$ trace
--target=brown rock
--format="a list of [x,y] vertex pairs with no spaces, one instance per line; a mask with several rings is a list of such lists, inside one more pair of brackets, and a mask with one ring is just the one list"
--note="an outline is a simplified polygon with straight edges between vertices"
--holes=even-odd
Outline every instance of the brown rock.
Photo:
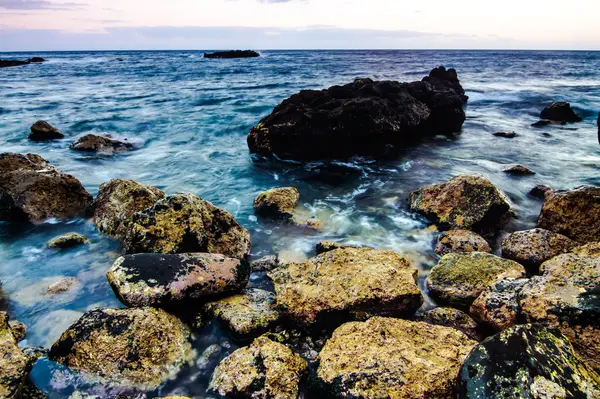
[[538,185],[536,186],[530,190],[529,195],[530,195],[535,198],[542,199],[542,201],[545,197],[547,193],[552,192],[552,188],[548,186],[544,185]]
[[80,138],[71,145],[70,148],[76,151],[111,154],[130,151],[135,149],[133,144],[128,142],[115,139],[109,137],[93,135],[94,134],[89,134]]
[[85,244],[89,244],[89,240],[84,236],[78,233],[69,233],[56,237],[48,242],[47,245],[49,248],[56,249],[66,249]]
[[518,324],[521,309],[518,300],[519,293],[523,286],[527,283],[528,279],[521,279],[507,278],[498,281],[486,288],[472,304],[469,311],[474,320],[487,326],[497,331],[501,331]]
[[31,126],[31,131],[29,135],[29,139],[33,141],[45,141],[50,140],[61,139],[65,136],[57,129],[52,126],[48,123],[44,121],[39,121]]
[[322,240],[318,242],[315,249],[317,255],[337,249],[344,248],[360,248],[359,246],[339,243],[338,242]]
[[294,215],[294,210],[300,197],[300,195],[297,189],[293,187],[284,187],[282,188],[274,188],[259,194],[254,201],[254,209],[256,214],[265,217],[276,219],[290,220]]
[[515,261],[535,271],[544,262],[560,254],[568,252],[578,244],[567,237],[544,229],[534,229],[530,230],[517,232],[510,234],[502,243],[502,253],[504,257]]
[[449,253],[459,253],[482,252],[492,253],[492,249],[484,238],[474,232],[467,230],[451,230],[441,234],[438,238],[435,251],[438,255],[443,256]]
[[503,169],[503,173],[504,172],[508,174],[518,176],[535,175],[536,173],[530,169],[522,165],[518,164],[508,164],[510,165],[506,165]]
[[9,324],[8,314],[5,312],[0,312],[0,398],[12,399],[16,399],[20,398],[21,391],[25,384],[30,371],[35,361],[33,357],[27,356],[17,345],[17,341]]
[[457,309],[439,307],[428,311],[423,316],[423,321],[430,324],[453,328],[466,334],[470,338],[479,342],[482,338],[478,331],[477,323],[467,314]]

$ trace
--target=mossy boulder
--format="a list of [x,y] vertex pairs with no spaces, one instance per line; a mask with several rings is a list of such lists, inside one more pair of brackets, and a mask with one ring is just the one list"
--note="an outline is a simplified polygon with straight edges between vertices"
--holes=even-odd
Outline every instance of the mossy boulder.
[[408,260],[391,251],[362,248],[344,248],[327,252],[301,263],[285,263],[268,274],[273,282],[276,291],[278,308],[299,324],[305,326],[316,324],[335,327],[342,322],[371,314],[376,315],[385,315],[410,316],[423,304],[423,297],[416,284],[417,270]]
[[600,187],[583,186],[570,191],[552,191],[547,194],[538,221],[538,227],[545,229],[561,234],[581,243],[596,242],[600,241],[600,223],[596,223],[600,217]]
[[246,338],[256,336],[266,331],[280,320],[280,313],[275,307],[276,298],[273,293],[260,289],[253,288],[245,290],[239,294],[208,303],[203,306],[203,312],[217,319],[237,338]]
[[536,272],[540,265],[544,262],[560,254],[568,252],[578,244],[563,235],[539,228],[530,230],[516,232],[509,235],[502,243],[502,255],[506,258],[516,261],[532,270]]
[[134,214],[132,223],[125,239],[124,246],[127,253],[193,253],[197,252],[221,254],[233,258],[246,258],[250,250],[250,233],[238,223],[230,213],[192,194],[177,194],[159,200],[151,207]]
[[135,148],[133,144],[126,141],[117,140],[110,137],[89,134],[80,138],[69,147],[73,150],[81,152],[100,153],[111,155],[117,153],[125,152],[134,150]]
[[443,256],[449,253],[461,253],[482,252],[491,253],[492,251],[491,247],[485,239],[479,235],[469,230],[451,230],[441,234],[437,240],[435,251],[438,255]]
[[580,256],[572,254],[562,254],[544,263],[540,268],[541,275],[531,278],[519,292],[519,302],[524,320],[530,323],[538,323],[548,326],[557,327],[569,338],[578,354],[587,364],[596,370],[600,370],[600,293],[598,289],[600,282],[600,257]]
[[513,261],[504,259],[491,254],[476,252],[468,254],[448,254],[441,258],[439,262],[431,271],[427,279],[427,286],[432,297],[440,303],[447,304],[461,308],[468,308],[479,295],[490,285],[503,278],[510,277],[517,278],[524,277],[526,273],[523,266]]
[[577,358],[568,339],[555,330],[549,330],[539,325],[518,325],[487,339],[480,344],[470,353],[461,370],[459,387],[457,397],[463,399],[562,398],[573,398],[590,399],[600,397],[600,377]]
[[461,331],[474,340],[480,341],[481,339],[477,324],[468,314],[458,309],[446,307],[438,307],[427,311],[423,315],[423,321],[429,324],[443,326],[453,328]]
[[45,121],[40,120],[33,124],[30,129],[29,139],[33,141],[46,141],[50,140],[61,139],[65,136],[57,129]]
[[54,249],[66,249],[85,244],[89,244],[88,238],[83,235],[78,233],[72,232],[54,238],[47,243],[47,247]]
[[294,210],[300,197],[299,191],[293,187],[284,187],[280,188],[274,188],[261,193],[254,199],[254,210],[257,215],[268,218],[286,220],[290,220],[294,215]]
[[16,399],[21,397],[22,390],[27,381],[27,378],[36,359],[25,354],[18,346],[12,329],[9,324],[9,318],[7,312],[0,312],[0,398],[7,399]]
[[521,308],[518,301],[518,296],[520,291],[527,282],[527,279],[521,279],[507,278],[498,281],[487,287],[477,298],[471,306],[469,311],[474,320],[496,331],[502,331],[515,325],[519,322]]
[[190,345],[188,341],[189,331],[179,319],[159,309],[149,308],[137,308],[133,309],[98,309],[87,312],[66,331],[52,347],[49,354],[50,359],[64,364],[71,369],[91,374],[114,385],[138,387],[144,389],[155,389],[164,381],[175,374],[186,360],[190,352]]
[[492,182],[484,176],[474,175],[461,175],[445,183],[428,185],[409,194],[409,205],[411,210],[421,213],[443,230],[454,229],[464,229],[479,232],[486,232],[492,230],[496,230],[509,213],[511,208],[507,196],[494,186]]
[[239,292],[247,285],[250,273],[250,269],[246,261],[215,254],[191,253],[189,254],[140,254],[128,255],[117,259],[107,273],[108,281],[119,299],[128,306],[137,307],[149,306],[160,307],[180,307],[187,303],[205,301],[216,296]]
[[209,390],[223,396],[245,398],[297,399],[299,395],[299,384],[307,368],[306,362],[299,356],[295,354],[287,347],[270,339],[266,336],[262,336],[253,341],[251,345],[237,350],[223,360],[215,369],[209,385]]
[[124,238],[132,222],[133,216],[135,213],[151,207],[160,199],[165,197],[165,193],[161,190],[157,188],[142,184],[132,180],[113,179],[101,185],[98,195],[93,204],[93,220],[97,227],[102,233],[115,238]]
[[600,242],[593,242],[584,245],[578,246],[572,249],[570,252],[576,255],[585,256],[591,256],[600,257]]
[[471,350],[478,343],[456,329],[393,318],[374,317],[365,322],[353,322],[345,324],[336,329],[319,354],[317,360],[316,383],[328,395],[323,397],[376,399],[385,398],[451,398],[461,365]]

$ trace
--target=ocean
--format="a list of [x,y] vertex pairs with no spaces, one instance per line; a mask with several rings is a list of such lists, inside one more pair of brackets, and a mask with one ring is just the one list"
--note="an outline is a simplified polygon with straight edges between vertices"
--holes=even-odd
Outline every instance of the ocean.
[[[161,188],[168,193],[191,192],[231,212],[252,234],[252,259],[278,253],[292,260],[313,256],[315,244],[324,239],[391,249],[410,258],[419,268],[420,287],[425,291],[424,278],[437,261],[432,244],[436,236],[425,219],[408,210],[406,199],[411,189],[466,173],[483,173],[510,197],[517,215],[505,232],[534,228],[542,203],[527,194],[535,185],[544,184],[560,190],[585,185],[600,185],[600,147],[596,122],[600,108],[600,52],[535,51],[380,51],[263,51],[257,59],[206,60],[200,51],[1,53],[1,59],[47,58],[47,63],[0,69],[0,152],[36,153],[79,179],[90,193],[96,195],[100,184],[114,178],[132,179]],[[465,125],[460,136],[430,138],[402,152],[396,159],[379,162],[364,158],[327,163],[301,163],[255,159],[249,155],[246,139],[249,129],[284,99],[303,89],[319,89],[350,82],[358,77],[404,81],[420,80],[438,65],[455,68],[469,98]],[[10,317],[26,324],[29,331],[21,346],[49,346],[84,312],[97,307],[122,307],[106,281],[105,273],[121,252],[120,244],[99,234],[88,219],[29,226],[0,223],[0,279]],[[266,223],[253,216],[253,198],[260,192],[276,186],[298,187],[304,212],[322,220],[324,231],[310,234]],[[30,379],[51,398],[69,398],[76,391],[110,398],[116,391],[88,383],[58,364],[43,358],[36,363]],[[198,363],[187,367],[157,391],[146,393],[148,398],[173,394],[204,398],[215,360],[210,366]],[[69,149],[70,142],[88,133],[107,134],[136,143],[140,150],[113,156],[83,155]],[[545,106],[556,101],[568,101],[584,119],[581,123],[541,128],[531,127]],[[214,322],[195,334],[193,344],[199,355],[214,343],[221,346],[220,359],[238,347]],[[84,233],[92,244],[61,253],[46,249],[44,244],[56,235],[73,231]],[[66,135],[66,139],[38,144],[27,139],[29,127],[38,119],[49,121]],[[47,286],[64,276],[77,277],[81,283],[68,293],[50,297],[44,295]],[[537,172],[534,176],[514,177],[501,171],[505,164],[519,163]],[[264,274],[254,274],[249,286],[272,289]],[[492,136],[495,131],[514,131],[519,135],[511,140]],[[427,298],[424,309],[434,304]]]

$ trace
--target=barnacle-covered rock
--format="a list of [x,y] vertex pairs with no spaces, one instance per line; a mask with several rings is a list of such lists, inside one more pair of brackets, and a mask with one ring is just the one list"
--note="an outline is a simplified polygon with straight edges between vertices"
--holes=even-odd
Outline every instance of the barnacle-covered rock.
[[488,326],[497,331],[501,331],[518,324],[521,309],[518,300],[519,293],[523,286],[527,283],[527,279],[506,278],[498,281],[487,287],[472,304],[469,311],[474,320]]

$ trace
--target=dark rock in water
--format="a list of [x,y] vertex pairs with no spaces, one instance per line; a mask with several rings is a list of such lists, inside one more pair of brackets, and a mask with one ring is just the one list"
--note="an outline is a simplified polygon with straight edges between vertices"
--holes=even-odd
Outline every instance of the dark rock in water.
[[82,137],[72,144],[71,144],[70,148],[75,151],[88,152],[111,154],[115,153],[131,151],[134,150],[134,145],[128,142],[114,139],[107,137],[90,134]]
[[47,61],[44,58],[40,57],[33,57],[28,60],[28,61],[32,63],[41,63]]
[[48,248],[59,249],[66,249],[74,247],[79,245],[88,244],[89,240],[85,236],[78,233],[67,233],[69,234],[62,235],[51,240],[47,244]]
[[250,233],[238,223],[230,213],[192,194],[177,194],[157,201],[155,205],[135,214],[133,218],[133,222],[124,241],[124,246],[127,253],[192,253],[196,252],[222,254],[229,257],[241,259],[246,258],[250,251]]
[[354,245],[344,244],[332,241],[327,241],[323,240],[318,242],[315,248],[316,252],[317,255],[337,249],[350,248],[361,248],[358,246]]
[[477,341],[481,341],[481,335],[479,334],[477,325],[473,319],[466,313],[457,309],[440,307],[427,311],[423,316],[423,321],[430,324],[448,327],[456,329],[464,333],[472,339]]
[[205,53],[203,58],[216,59],[222,59],[243,58],[253,58],[260,57],[260,54],[258,52],[250,50],[235,50],[233,51],[226,51],[211,53]]
[[518,296],[521,290],[528,280],[526,279],[505,278],[498,281],[486,288],[472,304],[469,311],[474,320],[496,331],[502,331],[519,323],[521,309],[518,300]]
[[116,61],[122,62],[125,60],[121,58],[116,58]]
[[36,358],[26,355],[18,346],[12,329],[9,324],[9,318],[7,312],[0,312],[0,398],[13,399],[21,398],[22,389],[26,383],[28,375],[32,368]]
[[534,123],[530,126],[537,128],[540,128],[552,125],[564,125],[567,123],[565,122],[554,121],[548,120],[541,120],[539,121]]
[[560,122],[578,122],[583,121],[581,117],[575,113],[570,104],[566,102],[556,102],[546,107],[541,113],[540,115],[540,119]]
[[542,263],[560,254],[569,252],[572,249],[577,246],[576,242],[563,235],[539,228],[534,230],[521,231],[510,234],[502,243],[502,253],[503,257],[513,260],[529,268],[535,273],[537,270]]
[[159,309],[150,308],[116,309],[99,308],[88,312],[70,327],[50,349],[49,359],[62,363],[72,369],[92,374],[116,386],[132,386],[150,390],[155,389],[168,378],[173,377],[189,356],[191,349],[188,339],[189,331],[179,319]]
[[600,187],[587,186],[583,186],[573,190],[565,191],[553,191],[547,194],[538,221],[538,227],[562,234],[574,240],[582,243],[595,242],[600,241],[600,208]]
[[512,165],[507,165],[503,168],[503,172],[504,172],[508,174],[516,176],[520,176],[535,175],[536,173],[532,170],[522,165],[516,164],[510,164]]
[[519,136],[513,131],[509,131],[511,132],[497,132],[493,133],[493,136],[507,138],[513,138]]
[[260,121],[249,133],[248,144],[251,152],[267,157],[276,156],[280,158],[301,160],[347,158],[357,155],[385,155],[395,148],[405,146],[422,138],[439,134],[452,134],[460,131],[466,117],[463,108],[467,100],[453,70],[446,71],[442,68],[435,70],[421,82],[403,83],[388,81],[374,81],[370,79],[358,79],[344,86],[334,86],[326,90],[306,90],[294,95],[277,106],[271,114]]
[[50,140],[61,139],[65,136],[57,129],[52,126],[48,123],[44,121],[39,121],[32,125],[30,130],[29,139],[33,141],[46,141]]
[[11,67],[18,66],[27,65],[31,62],[28,61],[12,60],[0,60],[0,68],[7,67]]
[[142,254],[130,255],[117,259],[107,273],[108,281],[119,299],[128,306],[133,307],[151,306],[155,307],[176,308],[185,303],[204,301],[219,295],[232,294],[240,291],[247,285],[250,273],[250,269],[246,261],[230,258],[215,254],[194,253],[192,254]]
[[491,253],[492,250],[487,241],[479,235],[469,230],[451,230],[441,234],[438,238],[435,251],[438,255],[443,256],[449,253],[459,253],[482,252]]
[[548,186],[544,185],[538,185],[536,186],[530,190],[529,195],[535,198],[540,199],[544,199],[547,193],[552,192],[552,188]]
[[465,399],[552,398],[573,398],[590,399],[600,397],[600,377],[577,358],[568,340],[555,330],[548,330],[539,325],[520,325],[500,333],[482,342],[470,354],[462,367],[459,378],[458,398]]

